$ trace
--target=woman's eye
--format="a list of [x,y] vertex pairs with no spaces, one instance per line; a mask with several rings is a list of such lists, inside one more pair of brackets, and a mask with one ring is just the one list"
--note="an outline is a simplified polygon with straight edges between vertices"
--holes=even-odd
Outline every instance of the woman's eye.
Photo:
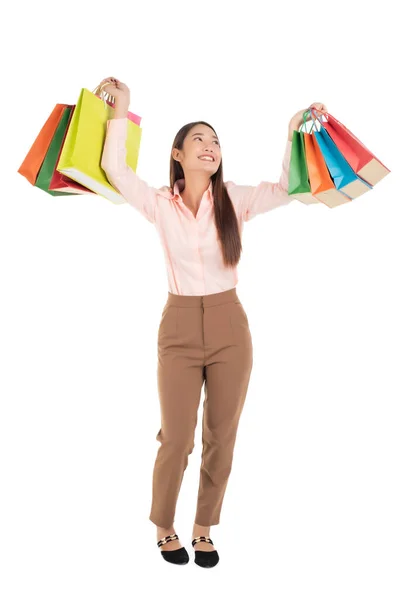
[[[199,139],[201,140],[202,138],[198,136],[197,135],[194,139],[194,140]],[[216,144],[220,145],[218,144],[220,143],[216,140],[214,140]]]

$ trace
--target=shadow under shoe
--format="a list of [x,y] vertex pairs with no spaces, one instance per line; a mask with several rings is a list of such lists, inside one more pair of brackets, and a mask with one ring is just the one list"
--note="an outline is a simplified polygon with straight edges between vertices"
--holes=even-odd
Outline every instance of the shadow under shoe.
[[[189,556],[187,550],[183,547],[177,549],[168,551],[161,551],[162,557],[168,562],[181,565],[189,563]],[[177,534],[172,534],[162,538],[157,542],[157,546],[160,547],[169,542],[174,540],[178,540],[179,538]]]
[[[207,551],[195,550],[195,558],[194,562],[198,565],[202,567],[208,568],[213,567],[219,562],[219,556],[216,550],[211,551]],[[206,536],[198,536],[191,541],[193,548],[197,542],[207,542],[214,545],[210,537]]]

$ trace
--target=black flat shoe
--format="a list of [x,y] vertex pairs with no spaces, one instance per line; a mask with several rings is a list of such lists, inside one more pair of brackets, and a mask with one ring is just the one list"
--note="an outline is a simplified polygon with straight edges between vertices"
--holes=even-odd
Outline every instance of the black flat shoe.
[[[219,556],[216,550],[211,551],[207,551],[195,550],[195,563],[202,567],[209,568],[215,566],[219,561]],[[193,548],[197,542],[207,542],[214,545],[210,537],[204,536],[198,536],[191,541]]]
[[[166,561],[171,563],[183,565],[189,563],[189,556],[185,548],[183,547],[177,549],[168,551],[161,551],[161,554]],[[169,542],[173,540],[178,540],[179,538],[177,534],[166,535],[163,539],[162,537],[157,543],[157,546],[160,547]]]

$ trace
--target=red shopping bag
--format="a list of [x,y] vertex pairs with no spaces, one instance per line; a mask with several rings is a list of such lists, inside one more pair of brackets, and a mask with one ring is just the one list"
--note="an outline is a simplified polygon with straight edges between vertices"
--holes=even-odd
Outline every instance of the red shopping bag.
[[328,113],[321,113],[326,117],[326,121],[319,120],[321,124],[326,130],[356,174],[371,185],[374,185],[391,172],[355,135],[334,117]]

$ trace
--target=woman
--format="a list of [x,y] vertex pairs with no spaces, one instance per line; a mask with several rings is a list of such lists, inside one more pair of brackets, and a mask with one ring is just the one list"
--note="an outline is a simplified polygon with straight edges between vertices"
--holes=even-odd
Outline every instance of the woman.
[[[158,334],[158,385],[162,425],[155,438],[160,442],[153,473],[153,493],[150,519],[157,527],[157,543],[165,560],[177,564],[186,564],[190,557],[180,543],[173,526],[176,505],[183,475],[193,448],[198,409],[203,382],[205,387],[202,433],[203,448],[196,515],[192,533],[196,564],[209,568],[217,564],[219,557],[210,537],[210,526],[218,524],[225,491],[232,465],[233,453],[239,420],[247,392],[253,360],[252,340],[246,313],[236,293],[237,267],[242,249],[241,236],[244,222],[259,214],[290,202],[293,198],[287,194],[292,132],[302,124],[304,109],[296,113],[290,121],[281,177],[278,183],[262,182],[256,186],[242,186],[223,181],[221,147],[215,130],[205,121],[192,122],[182,127],[174,139],[170,159],[170,187],[154,188],[139,178],[126,163],[127,114],[130,101],[130,92],[127,86],[115,78],[106,78],[101,84],[104,90],[115,97],[114,118],[108,121],[101,165],[111,183],[133,207],[157,228],[165,255],[169,288],[167,301],[162,313]],[[316,109],[326,111],[326,105],[314,103]]]

